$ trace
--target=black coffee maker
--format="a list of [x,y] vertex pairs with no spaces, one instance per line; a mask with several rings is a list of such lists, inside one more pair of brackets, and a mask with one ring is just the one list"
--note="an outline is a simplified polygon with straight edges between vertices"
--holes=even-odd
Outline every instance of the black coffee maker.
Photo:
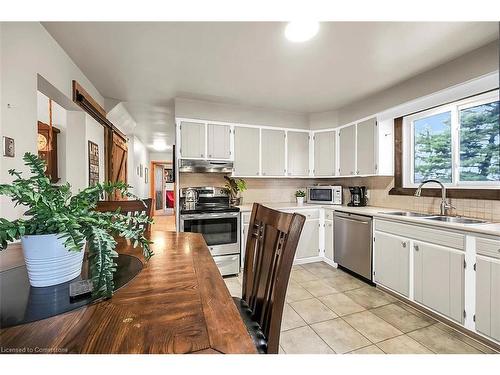
[[366,206],[367,202],[366,194],[366,190],[367,190],[365,186],[351,186],[353,187],[349,187],[349,190],[351,195],[350,202],[346,205],[351,206]]

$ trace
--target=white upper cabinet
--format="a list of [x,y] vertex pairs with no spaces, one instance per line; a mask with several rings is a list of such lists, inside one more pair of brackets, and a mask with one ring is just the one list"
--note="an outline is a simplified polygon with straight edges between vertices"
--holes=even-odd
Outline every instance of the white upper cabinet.
[[314,168],[313,172],[315,176],[332,176],[336,174],[335,171],[336,166],[335,159],[335,131],[328,131],[324,132],[319,132],[314,134]]
[[262,173],[263,176],[284,176],[286,171],[285,168],[285,131],[281,130],[261,129],[262,135],[261,139],[262,151],[261,155]]
[[230,159],[231,157],[230,143],[231,133],[231,129],[229,125],[224,125],[214,124],[208,123],[207,128],[207,157],[210,159]]
[[377,123],[376,118],[372,118],[357,124],[357,133],[356,137],[357,141],[356,151],[357,161],[356,175],[371,175],[376,173],[376,161],[375,157],[376,135],[376,129]]
[[260,128],[242,127],[235,127],[234,132],[234,175],[239,176],[258,176],[260,173],[259,163],[260,145]]
[[[339,175],[346,176],[355,175],[356,167],[356,125],[354,124],[343,128],[339,130]],[[360,152],[364,152],[361,149]]]
[[287,131],[287,148],[288,155],[287,159],[288,163],[287,168],[287,175],[292,176],[309,176],[309,132],[301,132]]
[[181,135],[181,146],[180,153],[182,158],[205,158],[205,123],[189,122],[181,122],[181,127],[180,131]]

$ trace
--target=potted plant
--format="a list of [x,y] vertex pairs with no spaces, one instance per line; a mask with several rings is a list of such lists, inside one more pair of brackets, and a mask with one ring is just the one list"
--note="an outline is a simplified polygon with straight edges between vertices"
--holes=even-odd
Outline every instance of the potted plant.
[[241,192],[246,191],[247,187],[245,180],[238,178],[233,178],[228,176],[224,176],[225,181],[226,179],[225,187],[228,192],[230,196],[230,202],[232,206],[237,206],[241,204]]
[[297,190],[295,193],[296,200],[298,205],[303,205],[304,202],[305,192],[301,190]]
[[94,297],[110,297],[113,292],[113,273],[117,270],[114,260],[118,255],[115,250],[116,243],[114,236],[119,236],[133,241],[135,246],[140,246],[146,259],[151,258],[150,242],[143,236],[144,228],[150,221],[146,214],[135,216],[122,215],[119,211],[113,212],[99,212],[95,210],[98,200],[106,194],[119,192],[124,196],[133,196],[128,191],[129,186],[123,182],[96,184],[81,191],[74,196],[71,192],[69,183],[59,186],[51,184],[45,173],[45,162],[32,153],[26,153],[22,159],[29,168],[32,176],[25,179],[20,172],[9,170],[9,174],[15,178],[11,184],[0,184],[0,195],[10,197],[14,204],[28,207],[23,217],[12,221],[0,217],[0,250],[5,249],[8,243],[20,239],[31,286],[48,286],[68,281],[80,274],[82,266],[85,244],[87,246]]

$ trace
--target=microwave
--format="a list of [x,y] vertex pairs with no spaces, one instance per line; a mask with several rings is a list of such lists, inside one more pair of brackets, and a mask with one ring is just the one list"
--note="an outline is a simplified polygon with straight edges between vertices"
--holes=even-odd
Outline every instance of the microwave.
[[307,202],[314,204],[325,204],[342,205],[342,186],[312,186],[307,188]]

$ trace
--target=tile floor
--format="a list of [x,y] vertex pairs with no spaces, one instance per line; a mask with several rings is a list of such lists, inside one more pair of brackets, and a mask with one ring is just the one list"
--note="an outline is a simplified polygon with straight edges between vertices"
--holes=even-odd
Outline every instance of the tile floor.
[[[280,354],[326,354],[341,353],[364,354],[437,354],[494,353],[494,351],[471,338],[436,320],[416,310],[410,306],[340,270],[334,268],[323,262],[293,266],[284,309],[280,341]],[[241,275],[237,277],[224,278],[232,296],[241,296]]]

